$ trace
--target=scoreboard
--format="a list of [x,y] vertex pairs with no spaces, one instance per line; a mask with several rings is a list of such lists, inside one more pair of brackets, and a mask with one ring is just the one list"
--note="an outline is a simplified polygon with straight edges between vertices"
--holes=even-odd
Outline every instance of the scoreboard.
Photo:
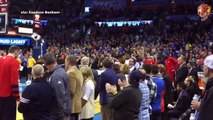
[[9,1],[7,0],[0,0],[0,33],[6,33],[7,31],[8,17],[8,5]]
[[0,4],[7,4],[8,2],[8,0],[0,0]]
[[0,0],[0,13],[7,13],[8,11],[8,0]]
[[0,6],[0,13],[4,13],[8,12],[8,7],[6,6]]
[[0,33],[6,33],[7,29],[6,31],[7,28],[7,24],[8,22],[7,19],[8,21],[7,13],[0,13]]
[[40,15],[36,14],[34,16],[34,28],[40,28]]

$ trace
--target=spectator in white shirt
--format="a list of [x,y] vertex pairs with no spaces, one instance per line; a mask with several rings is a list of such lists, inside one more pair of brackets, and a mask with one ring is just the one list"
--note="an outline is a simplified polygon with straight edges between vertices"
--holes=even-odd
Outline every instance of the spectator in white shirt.
[[136,71],[135,63],[136,65],[136,59],[132,58],[130,58],[129,61],[130,72],[134,71],[135,69]]
[[95,92],[95,83],[92,71],[93,70],[89,67],[82,67],[81,70],[82,73],[84,78],[83,86],[82,97],[82,111],[80,115],[81,120],[93,120],[93,117],[95,113],[95,102],[94,98]]

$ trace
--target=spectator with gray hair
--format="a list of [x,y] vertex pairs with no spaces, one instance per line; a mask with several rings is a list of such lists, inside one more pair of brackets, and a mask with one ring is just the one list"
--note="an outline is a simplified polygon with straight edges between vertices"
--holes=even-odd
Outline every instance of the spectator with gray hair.
[[81,67],[84,66],[89,66],[89,61],[90,63],[89,58],[90,57],[86,57],[86,56],[82,58],[81,61]]
[[50,112],[51,107],[49,106],[53,106],[54,102],[54,94],[53,90],[46,80],[43,79],[44,69],[42,65],[38,64],[32,68],[32,73],[33,81],[31,85],[27,86],[27,88],[23,91],[20,103],[18,107],[19,112],[22,113],[23,113],[24,120],[31,120],[35,119],[37,120],[41,120],[45,119],[48,120],[52,119]]
[[[96,83],[97,83],[95,87],[95,100],[97,98],[100,91],[100,87],[99,82],[100,84],[100,78],[98,74],[97,70],[91,68],[92,70],[93,76]],[[81,63],[80,70],[84,67],[89,67],[90,62],[90,58],[85,56],[81,59]]]
[[203,66],[205,78],[207,82],[206,85],[206,90],[204,95],[201,101],[201,104],[200,105],[198,119],[201,120],[208,120],[212,119],[213,115],[212,113],[213,109],[213,55],[209,55],[211,56],[206,57],[204,61],[204,66]]

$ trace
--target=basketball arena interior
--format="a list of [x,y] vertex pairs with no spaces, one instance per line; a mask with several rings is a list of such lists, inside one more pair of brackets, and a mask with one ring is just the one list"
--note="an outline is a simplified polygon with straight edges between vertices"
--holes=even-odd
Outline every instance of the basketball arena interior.
[[213,0],[0,0],[0,120],[213,120],[213,9]]

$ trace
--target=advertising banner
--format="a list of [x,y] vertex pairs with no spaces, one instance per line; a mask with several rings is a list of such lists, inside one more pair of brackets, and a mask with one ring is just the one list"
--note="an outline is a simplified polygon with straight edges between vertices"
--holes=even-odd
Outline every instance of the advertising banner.
[[94,0],[93,3],[93,7],[107,7],[112,8],[116,10],[123,9],[125,9],[127,5],[126,2],[127,4],[127,0]]
[[130,26],[147,25],[146,24],[152,25],[153,24],[153,20],[143,20],[139,21],[123,21],[109,22],[95,22],[96,25],[101,26],[103,24],[105,24],[109,27],[115,26],[116,24],[117,27],[121,27],[127,24]]
[[0,45],[17,45],[21,46],[25,45],[26,42],[28,46],[29,44],[30,46],[30,39],[28,38],[0,38]]

